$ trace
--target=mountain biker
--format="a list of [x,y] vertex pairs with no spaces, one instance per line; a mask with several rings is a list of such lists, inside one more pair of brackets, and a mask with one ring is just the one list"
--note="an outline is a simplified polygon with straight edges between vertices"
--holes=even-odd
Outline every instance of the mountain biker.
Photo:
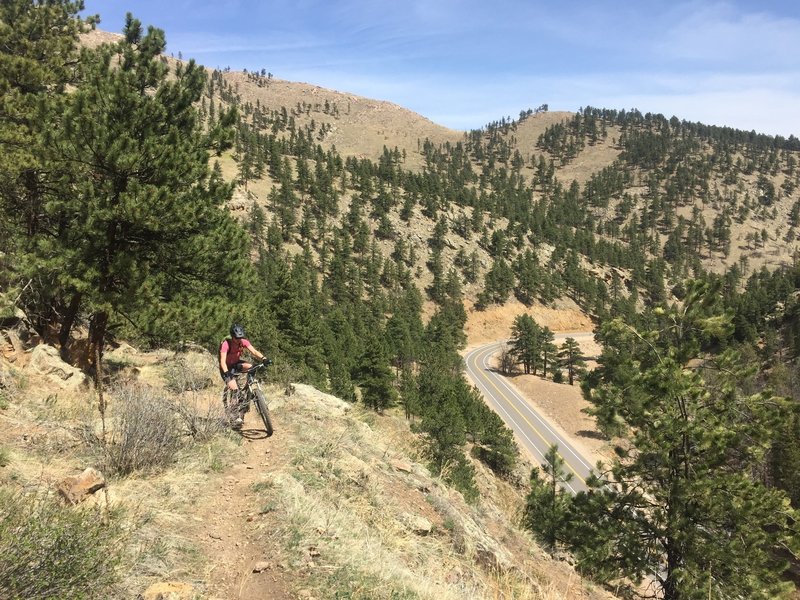
[[256,359],[265,360],[265,356],[256,349],[245,336],[245,331],[242,325],[235,323],[230,327],[230,338],[223,339],[219,348],[219,361],[220,373],[228,389],[235,395],[239,389],[235,376],[238,373],[249,370],[253,365],[249,362],[242,360],[242,355],[245,350]]

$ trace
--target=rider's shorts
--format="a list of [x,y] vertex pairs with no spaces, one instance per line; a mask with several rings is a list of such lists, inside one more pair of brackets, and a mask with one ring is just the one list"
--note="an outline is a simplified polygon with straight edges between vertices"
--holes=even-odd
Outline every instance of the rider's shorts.
[[[235,375],[243,370],[242,366],[246,362],[241,360],[233,365],[228,366],[229,372]],[[221,377],[225,380],[225,374],[221,367],[219,371]]]

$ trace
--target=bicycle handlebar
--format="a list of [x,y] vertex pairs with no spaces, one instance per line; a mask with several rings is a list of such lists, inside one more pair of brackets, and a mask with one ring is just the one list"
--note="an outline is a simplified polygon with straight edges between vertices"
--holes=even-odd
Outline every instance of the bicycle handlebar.
[[272,365],[272,361],[266,360],[258,363],[254,365],[249,369],[240,373],[245,374],[252,373],[258,370],[266,367]]

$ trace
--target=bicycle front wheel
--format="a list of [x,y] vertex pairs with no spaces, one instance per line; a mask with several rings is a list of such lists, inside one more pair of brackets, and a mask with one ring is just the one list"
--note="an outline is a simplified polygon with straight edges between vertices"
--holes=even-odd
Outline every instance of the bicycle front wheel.
[[271,437],[274,431],[268,407],[264,396],[262,390],[256,390],[254,400],[255,404],[264,424],[267,437]]

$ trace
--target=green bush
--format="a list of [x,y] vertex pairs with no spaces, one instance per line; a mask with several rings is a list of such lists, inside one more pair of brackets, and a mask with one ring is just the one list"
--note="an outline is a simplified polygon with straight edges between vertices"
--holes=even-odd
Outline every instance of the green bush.
[[66,507],[44,494],[26,494],[0,490],[0,598],[17,599],[48,599],[99,598],[108,597],[110,589],[118,579],[117,566],[120,562],[123,549],[122,528],[115,522],[106,525],[95,511],[83,508]]

